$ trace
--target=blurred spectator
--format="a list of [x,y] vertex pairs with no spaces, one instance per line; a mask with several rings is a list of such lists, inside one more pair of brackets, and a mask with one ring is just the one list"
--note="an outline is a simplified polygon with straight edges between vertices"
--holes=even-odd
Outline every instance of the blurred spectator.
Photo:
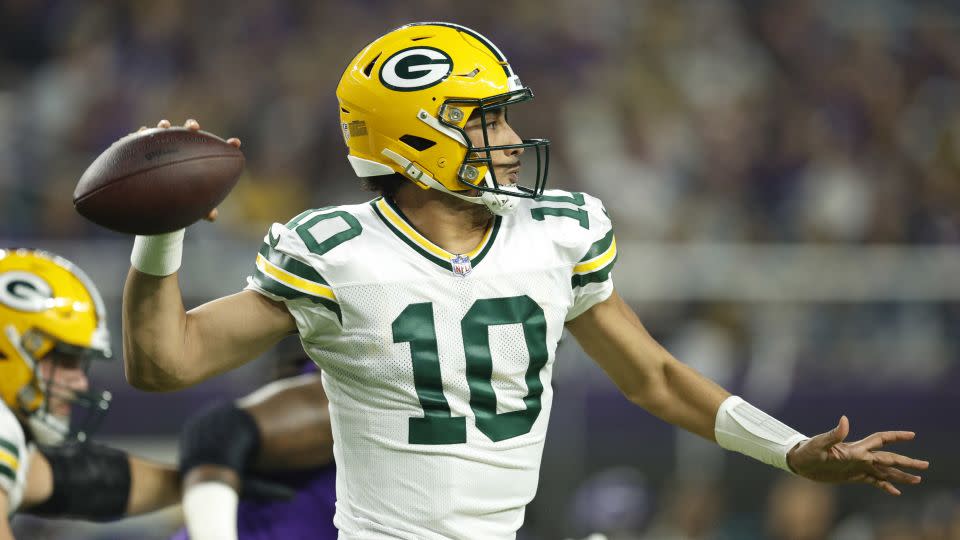
[[834,494],[831,486],[792,476],[781,475],[770,492],[767,502],[766,537],[772,540],[824,540],[834,525]]
[[696,481],[690,479],[674,482],[667,490],[663,508],[657,515],[657,519],[647,537],[651,540],[708,540],[720,538],[719,534],[724,508],[721,486],[709,481]]
[[601,534],[608,540],[641,540],[645,538],[643,534],[653,510],[651,496],[644,478],[637,470],[626,468],[612,468],[601,471],[586,479],[572,496],[571,529],[581,537],[592,534]]
[[[955,242],[960,239],[960,60],[960,9],[944,3],[885,0],[862,10],[857,2],[722,0],[705,3],[688,0],[570,0],[553,5],[551,18],[540,17],[542,6],[497,1],[451,7],[441,2],[426,2],[409,12],[382,2],[193,3],[182,0],[121,4],[42,0],[5,2],[0,8],[0,117],[12,130],[0,138],[0,195],[7,226],[23,237],[64,236],[82,228],[69,208],[70,185],[98,152],[124,133],[167,116],[176,123],[195,116],[211,131],[243,138],[249,171],[223,219],[243,237],[259,236],[265,223],[295,214],[303,205],[329,205],[357,188],[343,157],[333,90],[348,57],[368,38],[412,19],[450,17],[481,29],[502,45],[518,71],[537,92],[537,112],[519,126],[523,133],[549,136],[555,141],[553,185],[585,188],[607,200],[623,238],[787,242]],[[494,15],[509,5],[511,17]]]

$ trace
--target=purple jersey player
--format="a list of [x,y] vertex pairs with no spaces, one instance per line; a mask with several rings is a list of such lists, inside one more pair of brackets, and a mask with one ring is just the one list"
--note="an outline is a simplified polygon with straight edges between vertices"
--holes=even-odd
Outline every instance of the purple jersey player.
[[[332,441],[326,397],[316,367],[301,354],[293,367],[300,375],[282,378],[238,401],[216,406],[188,420],[181,437],[181,473],[183,477],[183,505],[187,528],[174,536],[175,540],[200,540],[337,539],[337,531],[333,523],[336,499],[335,468],[333,464]],[[271,447],[261,449],[259,440],[270,439]]]

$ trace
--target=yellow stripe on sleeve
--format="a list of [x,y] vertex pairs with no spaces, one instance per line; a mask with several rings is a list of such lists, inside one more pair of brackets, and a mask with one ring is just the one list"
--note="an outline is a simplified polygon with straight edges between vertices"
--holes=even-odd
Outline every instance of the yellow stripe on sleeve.
[[279,282],[291,288],[310,294],[328,299],[336,302],[337,300],[331,287],[312,282],[290,273],[279,267],[273,264],[261,255],[257,254],[256,265],[263,273],[268,275]]
[[614,259],[617,253],[616,239],[613,238],[610,246],[605,252],[593,259],[579,264],[574,267],[574,273],[588,273],[604,267]]
[[4,449],[0,447],[0,464],[4,464],[13,470],[13,471],[17,471],[19,466],[19,462],[16,456],[8,452]]

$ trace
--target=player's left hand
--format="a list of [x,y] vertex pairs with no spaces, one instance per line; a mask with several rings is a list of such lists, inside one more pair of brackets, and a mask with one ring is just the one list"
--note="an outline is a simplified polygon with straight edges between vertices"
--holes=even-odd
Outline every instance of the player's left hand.
[[908,431],[890,431],[874,433],[856,442],[844,442],[849,433],[849,422],[846,416],[842,416],[836,428],[816,436],[796,446],[787,455],[788,464],[798,475],[817,481],[833,483],[868,483],[892,495],[902,494],[892,483],[915,484],[921,483],[921,477],[904,472],[901,468],[924,470],[928,469],[928,462],[881,450],[886,444],[912,440],[916,434]]

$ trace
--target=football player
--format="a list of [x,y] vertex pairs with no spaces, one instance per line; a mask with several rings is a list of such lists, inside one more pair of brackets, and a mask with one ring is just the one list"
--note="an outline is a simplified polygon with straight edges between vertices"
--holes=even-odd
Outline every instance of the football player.
[[[142,389],[167,390],[185,387],[251,360],[285,335],[298,332],[305,349],[321,368],[329,405],[338,473],[336,523],[342,538],[512,538],[523,521],[524,508],[535,494],[544,439],[553,396],[551,382],[556,344],[566,328],[633,403],[673,424],[791,473],[827,482],[865,482],[896,495],[895,481],[914,485],[921,479],[901,468],[925,469],[928,463],[879,449],[884,445],[913,438],[910,432],[882,432],[847,444],[848,419],[824,434],[807,438],[688,368],[655,342],[613,287],[612,272],[618,253],[611,222],[600,201],[586,194],[546,189],[549,142],[542,139],[521,140],[508,122],[507,109],[524,106],[533,97],[496,46],[474,30],[448,23],[415,23],[393,30],[370,43],[348,64],[337,89],[342,130],[353,169],[382,195],[365,203],[305,211],[285,224],[274,224],[266,233],[245,291],[184,311],[177,279],[184,231],[135,239],[124,297],[124,344],[128,380]],[[537,162],[531,182],[520,182],[521,154]]]
[[[0,540],[12,538],[7,517],[17,511],[43,516],[106,520],[158,510],[181,501],[181,474],[175,467],[154,463],[87,440],[111,405],[109,392],[90,390],[86,374],[90,361],[111,358],[104,303],[93,283],[78,267],[58,256],[38,250],[0,250],[0,452]],[[211,409],[189,421],[181,435],[181,465],[185,515],[191,522],[194,540],[225,540],[223,523],[236,538],[237,493],[242,491],[245,500],[240,525],[241,538],[257,537],[249,531],[267,531],[266,538],[297,520],[287,520],[305,504],[311,504],[310,532],[332,529],[333,486],[332,447],[325,395],[316,373],[309,373],[267,385],[240,402]],[[282,501],[292,494],[278,489],[280,480],[298,490],[290,502]],[[275,471],[263,480],[256,471]]]
[[0,436],[0,539],[12,539],[8,516],[19,510],[38,515],[103,520],[152,511],[179,502],[180,484],[176,469],[128,455],[121,451],[85,441],[109,407],[110,394],[91,390],[85,374],[91,360],[110,358],[109,338],[105,322],[105,307],[95,286],[79,268],[62,258],[42,251],[25,249],[11,250],[0,249]]
[[[336,540],[337,533],[333,524],[336,470],[332,463],[332,443],[326,397],[312,361],[305,365],[298,361],[297,371],[302,374],[282,378],[237,401],[214,406],[187,421],[180,438],[180,468],[183,478],[183,508],[187,529],[178,533],[173,539],[264,540],[279,538],[290,540]],[[241,478],[245,494],[254,487],[261,497],[248,497],[238,502]],[[271,448],[261,448],[259,441],[265,438],[274,441]],[[304,356],[296,340],[297,360]],[[254,470],[275,472],[253,474]]]

